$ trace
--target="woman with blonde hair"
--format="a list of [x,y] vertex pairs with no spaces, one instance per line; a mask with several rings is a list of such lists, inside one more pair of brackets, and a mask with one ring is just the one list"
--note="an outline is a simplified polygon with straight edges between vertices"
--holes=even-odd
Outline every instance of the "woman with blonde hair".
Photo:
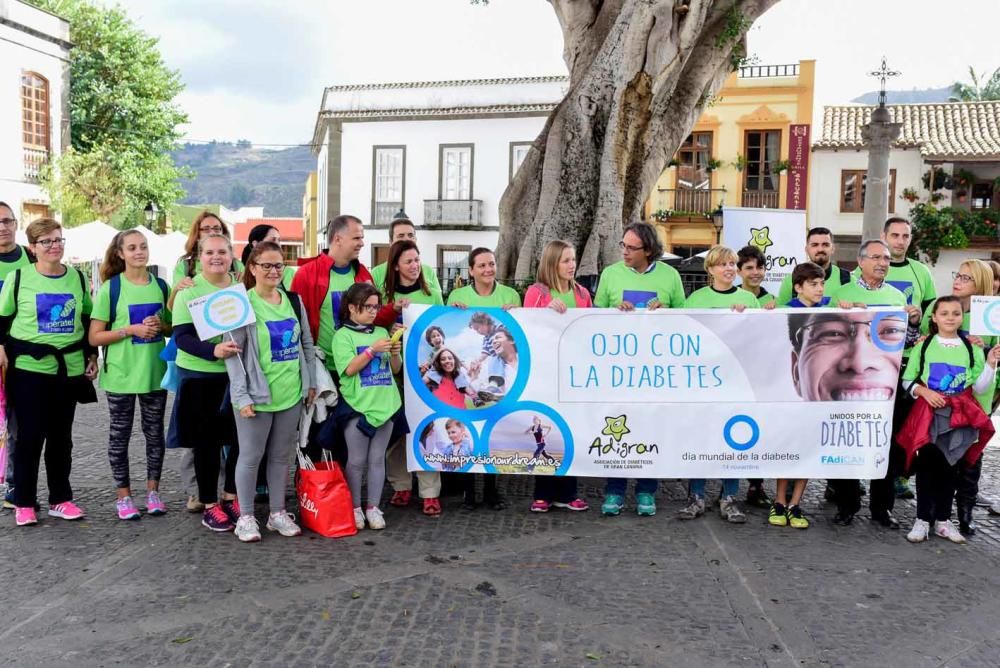
[[[181,290],[192,286],[194,277],[201,271],[201,265],[199,257],[199,242],[211,235],[220,235],[231,241],[231,232],[218,215],[208,210],[204,210],[193,220],[185,245],[185,254],[176,262],[172,275],[173,292],[170,297],[171,307],[175,294]],[[228,270],[237,280],[243,271],[245,266],[240,260],[234,258]]]

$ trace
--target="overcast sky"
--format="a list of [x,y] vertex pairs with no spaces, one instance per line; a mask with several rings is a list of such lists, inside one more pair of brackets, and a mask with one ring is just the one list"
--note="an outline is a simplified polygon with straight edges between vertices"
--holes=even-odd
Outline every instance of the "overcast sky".
[[[324,86],[340,84],[564,74],[560,31],[553,11],[545,0],[491,0],[487,6],[472,6],[468,0],[251,0],[119,0],[144,31],[160,39],[160,48],[168,65],[179,70],[187,88],[179,100],[192,121],[185,129],[189,140],[249,140],[259,144],[292,144],[309,142]],[[954,4],[922,0],[782,0],[756,23],[749,34],[750,51],[764,64],[794,63],[801,59],[817,59],[816,121],[823,105],[843,103],[878,86],[866,73],[877,68],[884,54],[891,67],[903,73],[889,87],[897,89],[940,87],[966,77],[969,64],[989,73],[1000,64],[995,35],[1000,21],[1000,1],[970,0]]]

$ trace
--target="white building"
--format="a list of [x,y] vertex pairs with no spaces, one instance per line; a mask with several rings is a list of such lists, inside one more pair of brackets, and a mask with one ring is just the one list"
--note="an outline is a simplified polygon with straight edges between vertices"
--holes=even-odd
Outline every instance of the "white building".
[[[930,172],[947,175],[944,186],[936,190],[937,206],[979,212],[996,211],[1000,218],[1000,110],[1000,101],[891,105],[887,107],[894,122],[902,123],[902,131],[890,154],[890,213],[907,217],[913,204],[905,195],[916,196],[916,201],[928,201],[932,194],[924,182],[925,175],[930,181]],[[873,107],[861,105],[825,106],[821,137],[814,142],[809,191],[809,225],[829,227],[837,237],[841,250],[838,260],[852,261],[861,235],[864,203],[864,185],[868,154],[862,138],[862,127],[869,122]],[[990,259],[1000,248],[995,237],[990,241],[976,241],[968,248],[943,251],[933,270],[939,290],[950,290],[951,274],[961,259],[972,257]],[[962,185],[950,177],[964,172],[973,176],[970,183]]]
[[69,22],[18,0],[0,0],[0,100],[5,101],[0,107],[0,199],[10,204],[22,228],[30,221],[50,214],[48,196],[38,183],[39,169],[69,146],[69,50]]
[[495,247],[499,231],[498,207],[500,198],[553,108],[564,96],[569,82],[565,76],[333,86],[325,90],[313,137],[317,157],[319,234],[323,236],[326,222],[342,213],[356,215],[365,221],[367,245],[360,259],[373,265],[383,261],[388,251],[388,224],[398,210],[404,210],[417,227],[423,261],[452,275],[464,270],[467,252],[476,246]]

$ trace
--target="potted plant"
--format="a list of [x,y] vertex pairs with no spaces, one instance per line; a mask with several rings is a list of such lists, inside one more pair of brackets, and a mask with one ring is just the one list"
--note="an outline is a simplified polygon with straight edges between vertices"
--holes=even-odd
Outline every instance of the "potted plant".
[[786,160],[779,160],[774,163],[774,171],[779,174],[785,173],[789,170],[791,166],[790,161]]
[[738,155],[732,163],[737,171],[742,172],[746,165],[746,157],[742,155]]
[[669,218],[671,214],[670,210],[660,209],[652,213],[653,220],[658,223],[665,223]]
[[710,158],[707,162],[705,170],[710,173],[718,169],[723,165],[722,161],[714,158]]
[[918,192],[913,188],[904,188],[900,197],[902,199],[908,202],[912,203],[916,202],[919,198]]
[[935,170],[933,187],[931,187],[930,178],[930,169],[922,175],[922,182],[925,189],[932,191],[943,189],[950,189],[954,183],[952,179],[948,174],[941,170]]
[[953,177],[953,181],[958,188],[966,190],[976,182],[976,176],[971,171],[964,169],[959,169],[954,172]]
[[930,196],[930,201],[932,204],[936,204],[944,199],[944,194],[939,192],[933,192]]

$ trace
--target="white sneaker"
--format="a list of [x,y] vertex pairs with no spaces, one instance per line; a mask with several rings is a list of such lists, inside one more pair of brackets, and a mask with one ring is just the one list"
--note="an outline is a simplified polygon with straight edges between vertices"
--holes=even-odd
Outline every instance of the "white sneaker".
[[256,542],[261,540],[261,536],[257,519],[251,515],[241,515],[237,521],[235,528],[235,536],[242,542]]
[[731,496],[726,496],[720,499],[719,512],[721,517],[731,523],[745,523],[747,518],[739,506],[738,502]]
[[965,537],[963,537],[953,522],[949,520],[935,522],[935,533],[939,537],[947,539],[954,543],[963,544],[967,542]]
[[292,515],[286,511],[270,514],[266,524],[266,528],[271,531],[276,531],[281,535],[287,537],[297,536],[301,534],[301,528],[296,524]]
[[927,540],[929,532],[929,523],[923,520],[915,519],[913,526],[907,535],[906,538],[909,542],[914,543],[922,542]]
[[381,530],[385,528],[386,524],[381,510],[377,507],[370,507],[365,513],[369,528],[373,530]]
[[355,507],[354,510],[354,516],[356,527],[359,531],[365,529],[365,514],[361,507]]

